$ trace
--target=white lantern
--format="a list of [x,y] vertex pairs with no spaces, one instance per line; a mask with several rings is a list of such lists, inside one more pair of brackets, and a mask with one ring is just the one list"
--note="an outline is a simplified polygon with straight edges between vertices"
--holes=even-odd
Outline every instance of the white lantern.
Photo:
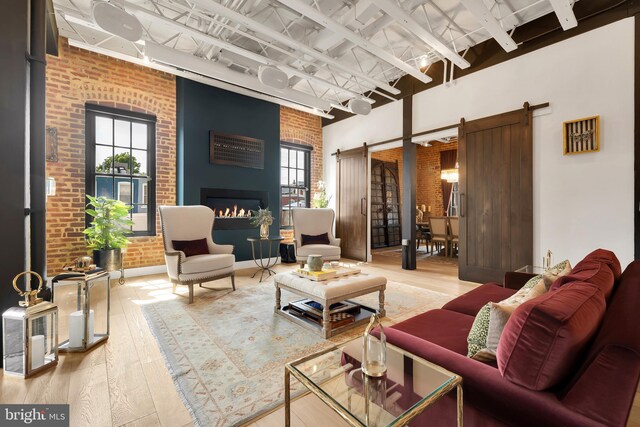
[[[44,302],[36,296],[42,287],[42,279],[36,272],[22,272],[13,279],[13,285],[20,295],[25,297],[25,301],[20,301],[20,306],[11,308],[4,312],[2,316],[3,330],[3,367],[6,374],[17,375],[25,378],[56,365],[58,361],[58,308],[54,303]],[[28,285],[25,291],[18,288],[17,279],[24,274],[31,274],[39,279],[39,287],[33,291]]]

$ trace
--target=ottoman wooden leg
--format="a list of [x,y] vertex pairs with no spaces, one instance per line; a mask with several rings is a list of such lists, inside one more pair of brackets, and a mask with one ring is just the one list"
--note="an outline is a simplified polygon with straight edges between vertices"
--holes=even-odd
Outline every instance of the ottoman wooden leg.
[[281,305],[281,291],[280,287],[276,284],[275,304],[274,311],[276,313],[278,313],[280,311]]
[[330,321],[330,311],[329,306],[330,308],[330,304],[327,300],[324,305],[323,310],[323,319],[322,336],[326,339],[330,337],[331,328]]
[[381,289],[379,292],[379,313],[381,317],[385,317],[386,313],[385,307],[384,303],[385,303],[384,289]]

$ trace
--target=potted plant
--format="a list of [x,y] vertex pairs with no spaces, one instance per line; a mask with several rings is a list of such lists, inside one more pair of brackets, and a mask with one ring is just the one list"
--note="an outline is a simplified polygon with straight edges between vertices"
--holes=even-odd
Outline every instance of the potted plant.
[[260,208],[256,211],[252,210],[251,213],[251,223],[253,226],[260,227],[260,238],[264,239],[268,238],[269,234],[269,226],[273,224],[274,218],[268,208]]
[[327,196],[326,189],[326,185],[324,181],[320,180],[317,183],[317,190],[314,194],[312,202],[312,208],[324,208],[328,207],[329,202],[332,196]]
[[132,208],[120,201],[107,198],[103,196],[95,197],[87,195],[88,201],[86,213],[93,218],[88,228],[84,230],[87,240],[88,247],[93,250],[93,258],[96,265],[109,271],[120,270],[122,262],[122,250],[130,243],[127,237],[131,232],[132,223],[129,212]]

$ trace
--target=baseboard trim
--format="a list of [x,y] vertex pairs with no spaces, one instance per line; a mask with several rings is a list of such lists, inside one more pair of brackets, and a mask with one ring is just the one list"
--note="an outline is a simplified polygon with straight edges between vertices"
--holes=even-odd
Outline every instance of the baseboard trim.
[[[130,268],[124,270],[124,277],[128,278],[151,275],[158,274],[166,274],[166,265],[157,265],[155,266],[150,266]],[[247,260],[243,261],[237,261],[235,264],[235,270],[241,270],[245,269],[258,268],[253,260]],[[121,277],[121,270],[111,272],[111,279],[117,279]],[[266,258],[262,260],[264,266],[270,260]],[[280,258],[276,264],[280,264]],[[259,264],[261,260],[257,260]],[[64,283],[67,284],[74,284],[72,283]],[[61,284],[56,285],[60,286]]]

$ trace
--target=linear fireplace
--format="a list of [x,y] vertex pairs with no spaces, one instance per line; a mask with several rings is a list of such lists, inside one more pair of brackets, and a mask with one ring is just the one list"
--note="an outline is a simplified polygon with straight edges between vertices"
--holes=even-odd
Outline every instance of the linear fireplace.
[[260,208],[264,208],[268,206],[268,191],[237,190],[206,188],[201,188],[201,204],[210,207],[215,213],[214,229],[221,230],[246,229],[254,228],[250,223],[251,211]]

